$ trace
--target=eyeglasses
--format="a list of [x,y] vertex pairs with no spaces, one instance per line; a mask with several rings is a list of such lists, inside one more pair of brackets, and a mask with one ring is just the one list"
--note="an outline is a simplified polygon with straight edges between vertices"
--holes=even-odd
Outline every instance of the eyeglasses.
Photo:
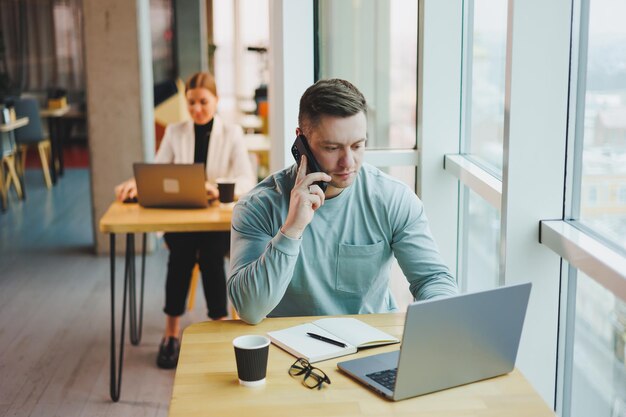
[[304,358],[298,358],[291,366],[288,371],[290,376],[294,377],[296,376],[305,375],[302,384],[311,389],[317,388],[321,389],[323,383],[331,384],[330,380],[326,374],[318,368],[314,367]]

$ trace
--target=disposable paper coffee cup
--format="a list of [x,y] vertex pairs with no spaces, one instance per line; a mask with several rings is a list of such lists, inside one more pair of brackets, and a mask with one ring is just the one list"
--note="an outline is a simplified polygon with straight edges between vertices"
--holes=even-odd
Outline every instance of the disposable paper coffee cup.
[[265,384],[270,341],[267,337],[259,335],[246,335],[235,338],[233,342],[237,367],[239,382],[242,385],[250,387],[261,386]]
[[231,203],[234,201],[235,181],[230,179],[223,179],[221,178],[216,180],[217,184],[219,193],[219,199],[221,203]]

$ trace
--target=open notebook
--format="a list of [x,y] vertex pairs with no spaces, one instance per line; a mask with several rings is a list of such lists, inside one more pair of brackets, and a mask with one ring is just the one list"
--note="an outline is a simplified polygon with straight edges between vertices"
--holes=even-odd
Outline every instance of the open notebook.
[[[295,356],[305,358],[311,363],[317,362],[354,353],[360,348],[399,343],[398,339],[359,320],[352,318],[326,318],[276,331],[268,332],[268,336],[274,344]],[[313,333],[345,344],[345,347],[337,346],[311,337],[306,333]]]

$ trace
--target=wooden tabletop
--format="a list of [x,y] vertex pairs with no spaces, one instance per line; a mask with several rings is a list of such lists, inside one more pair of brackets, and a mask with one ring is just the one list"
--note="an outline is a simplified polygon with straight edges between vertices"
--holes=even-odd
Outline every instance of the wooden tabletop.
[[69,112],[71,107],[69,106],[64,106],[66,107],[56,108],[44,108],[40,110],[40,116],[45,117],[61,117],[68,113]]
[[160,231],[169,232],[216,231],[230,231],[232,212],[233,205],[221,205],[217,201],[207,208],[193,209],[168,209],[144,208],[135,203],[123,203],[114,201],[100,220],[100,231],[106,233],[127,233],[156,232]]
[[[552,417],[556,416],[518,370],[506,375],[467,385],[397,402],[384,399],[343,374],[336,368],[336,362],[398,349],[398,344],[361,351],[357,354],[316,363],[329,377],[333,383],[319,391],[306,389],[298,378],[291,378],[287,372],[295,358],[274,345],[270,346],[266,386],[250,388],[239,386],[232,341],[236,336],[247,334],[261,334],[315,320],[319,317],[286,318],[266,319],[259,325],[251,326],[239,321],[213,321],[191,325],[184,331],[181,352],[175,378],[169,417],[222,416],[308,416],[434,416],[441,417],[465,415],[478,416],[515,416]],[[405,314],[378,314],[353,316],[397,337],[401,337]]]

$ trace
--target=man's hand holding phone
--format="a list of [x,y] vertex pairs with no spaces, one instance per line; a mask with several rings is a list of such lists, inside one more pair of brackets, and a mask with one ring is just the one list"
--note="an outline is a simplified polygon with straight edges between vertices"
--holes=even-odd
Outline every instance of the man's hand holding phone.
[[314,172],[307,175],[307,156],[302,154],[302,159],[299,165],[294,186],[291,192],[289,210],[286,220],[280,231],[289,238],[300,239],[305,229],[312,220],[316,210],[324,204],[325,198],[324,193],[320,187],[314,183],[319,181],[326,182],[331,181],[331,177],[327,174],[322,172]]

